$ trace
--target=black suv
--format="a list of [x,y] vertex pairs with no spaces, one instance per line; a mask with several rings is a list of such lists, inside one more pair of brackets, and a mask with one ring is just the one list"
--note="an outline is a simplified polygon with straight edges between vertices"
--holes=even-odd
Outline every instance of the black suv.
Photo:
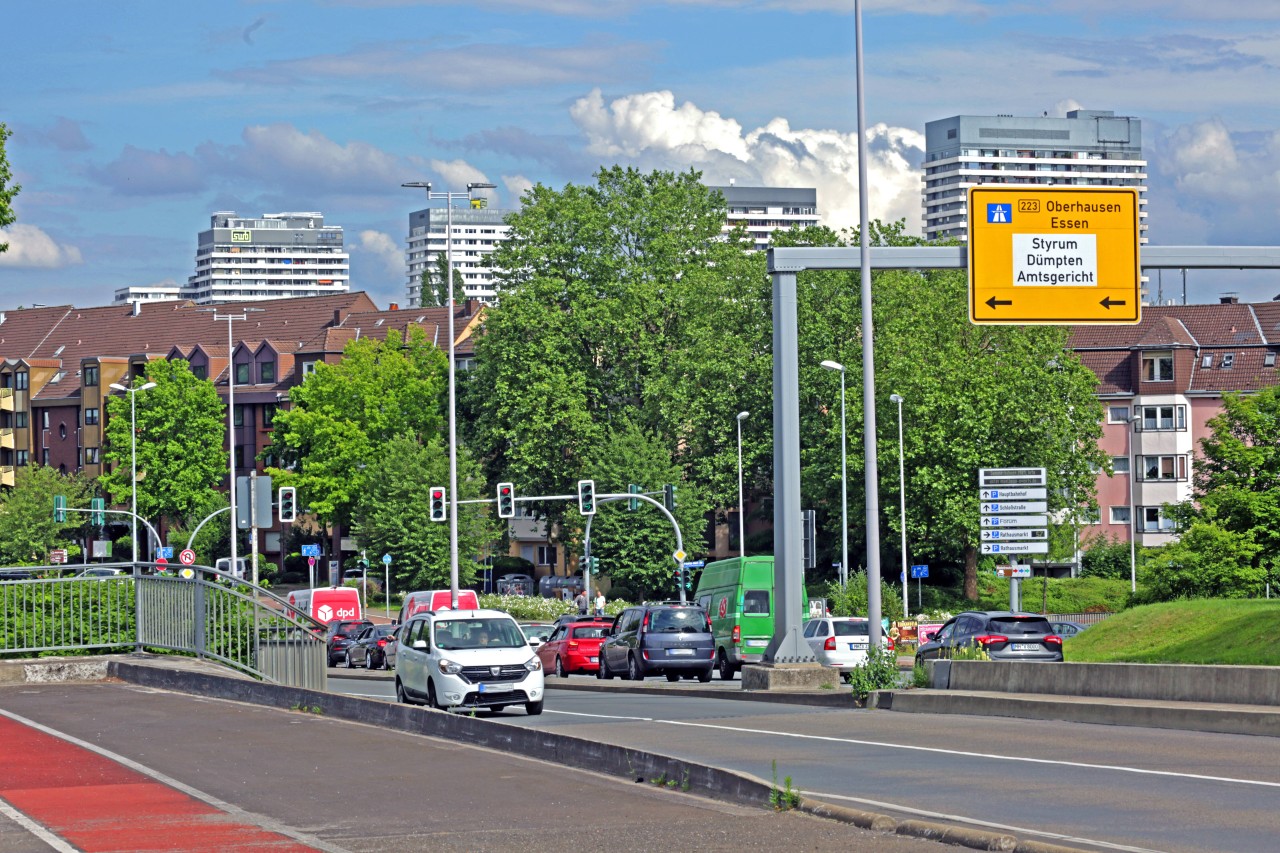
[[1046,618],[1038,614],[1004,611],[967,611],[956,615],[942,626],[932,640],[919,646],[915,658],[917,665],[925,660],[951,658],[957,648],[979,648],[992,660],[1008,660],[1060,662],[1064,660],[1062,649],[1062,638],[1056,634]]
[[704,683],[711,680],[715,657],[715,644],[708,613],[696,605],[674,604],[647,604],[627,608],[615,618],[600,649],[598,677],[607,680],[617,675],[634,680],[641,680],[650,674],[664,674],[669,682],[678,681],[681,676],[696,677]]
[[330,667],[345,659],[347,647],[354,643],[356,637],[363,629],[372,625],[372,621],[364,620],[333,620],[328,623],[328,629],[326,633],[327,662]]

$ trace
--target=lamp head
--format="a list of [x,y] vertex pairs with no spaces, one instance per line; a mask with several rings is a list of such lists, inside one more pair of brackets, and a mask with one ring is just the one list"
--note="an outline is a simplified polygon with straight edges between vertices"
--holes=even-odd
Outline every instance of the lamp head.
[[820,366],[826,369],[836,371],[843,373],[845,372],[845,367],[841,363],[831,360],[823,360]]
[[902,396],[895,393],[890,396],[890,401],[896,403],[900,404],[904,402],[904,398]]
[[406,182],[401,184],[402,187],[409,188],[421,188],[430,191],[432,184],[429,182],[415,181],[413,182]]
[[496,184],[485,182],[469,182],[467,186],[468,191],[479,189],[497,189]]
[[749,411],[741,411],[736,417],[736,419],[739,423],[744,420],[749,416]]
[[110,383],[109,387],[126,393],[129,389],[121,384],[115,383]]
[[149,390],[148,389],[156,387],[157,383],[153,382],[148,382],[136,389],[139,391]]

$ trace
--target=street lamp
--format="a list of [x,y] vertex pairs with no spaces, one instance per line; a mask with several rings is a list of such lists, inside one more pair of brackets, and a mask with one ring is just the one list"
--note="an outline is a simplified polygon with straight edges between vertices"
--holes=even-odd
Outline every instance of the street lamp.
[[1138,508],[1136,504],[1136,481],[1138,470],[1138,458],[1134,439],[1135,427],[1138,418],[1136,414],[1130,413],[1127,422],[1129,427],[1127,439],[1130,458],[1129,485],[1130,517],[1130,529],[1129,533],[1130,547],[1131,592],[1136,592],[1136,545]]
[[848,573],[848,531],[847,508],[847,454],[845,388],[845,367],[841,363],[830,360],[826,360],[820,363],[823,368],[839,372],[841,383],[841,441],[842,463],[841,481],[842,485],[842,555],[840,573],[840,580],[842,587],[847,585]]
[[[266,309],[243,307],[240,314],[217,314],[218,308],[205,308],[200,310],[213,313],[213,320],[226,320],[228,328],[228,424],[229,476],[229,500],[231,516],[230,529],[230,571],[234,574],[238,569],[237,554],[236,494],[236,445],[234,427],[234,396],[235,370],[233,336],[233,320],[248,320],[248,312],[261,312]],[[257,584],[257,565],[253,566],[255,589]]]
[[738,454],[739,525],[740,557],[745,558],[745,537],[743,485],[742,444],[741,430],[743,421],[749,416],[749,411],[742,411],[736,416],[737,432]]
[[452,249],[452,203],[455,198],[471,199],[473,191],[477,189],[493,189],[497,186],[491,183],[475,182],[468,183],[466,192],[432,191],[430,182],[415,181],[402,183],[402,187],[424,189],[428,200],[442,199],[446,201],[446,249],[447,261],[446,304],[448,316],[448,416],[449,438],[449,484],[448,488],[449,516],[451,597],[451,607],[456,609],[458,605],[459,582],[457,472],[456,409],[455,327],[454,272]]
[[901,533],[902,549],[902,579],[903,589],[904,621],[909,617],[907,572],[907,555],[905,505],[905,477],[902,409],[904,400],[902,396],[895,393],[890,396],[890,401],[897,403],[898,411],[900,478]]
[[137,535],[137,476],[136,453],[136,393],[156,387],[156,383],[148,382],[136,388],[131,388],[113,382],[109,387],[130,394],[131,416],[131,450],[132,462],[131,466],[132,486],[131,521],[132,562],[136,564],[138,560]]

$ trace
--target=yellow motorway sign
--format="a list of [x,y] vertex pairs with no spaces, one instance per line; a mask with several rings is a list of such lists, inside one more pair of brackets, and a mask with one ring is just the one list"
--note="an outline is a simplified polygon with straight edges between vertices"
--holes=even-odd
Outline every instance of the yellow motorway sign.
[[999,185],[971,187],[968,192],[968,252],[970,320],[976,324],[1109,324],[1136,323],[1140,321],[1139,206],[1136,187],[1056,187]]

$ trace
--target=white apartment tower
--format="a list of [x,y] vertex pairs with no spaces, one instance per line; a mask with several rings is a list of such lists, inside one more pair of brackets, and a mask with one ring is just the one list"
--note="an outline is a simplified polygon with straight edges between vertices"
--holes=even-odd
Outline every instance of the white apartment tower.
[[1073,110],[1065,118],[997,116],[955,116],[927,123],[923,183],[923,235],[927,240],[967,239],[967,191],[971,186],[995,184],[1136,187],[1139,191],[1140,231],[1146,232],[1146,161],[1142,158],[1141,123],[1137,118],[1117,116],[1110,110]]
[[731,184],[727,186],[708,186],[710,190],[719,192],[724,196],[728,212],[726,231],[740,225],[744,227],[756,250],[763,251],[769,247],[774,230],[786,230],[796,225],[813,226],[818,224],[816,188],[741,187]]
[[[427,268],[435,275],[451,241],[455,273],[462,276],[465,297],[493,303],[496,297],[492,272],[486,259],[509,234],[511,228],[503,221],[509,210],[469,206],[452,209],[452,234],[448,233],[449,211],[443,208],[427,208],[411,212],[409,216],[407,302],[410,307],[423,307],[422,274]],[[428,306],[432,300],[428,294]]]
[[182,289],[182,297],[204,304],[312,296],[346,292],[350,289],[349,255],[344,249],[342,227],[324,225],[324,215],[314,212],[294,212],[265,214],[257,218],[238,217],[234,212],[223,211],[212,214],[210,229],[199,234],[196,256],[196,272]]

